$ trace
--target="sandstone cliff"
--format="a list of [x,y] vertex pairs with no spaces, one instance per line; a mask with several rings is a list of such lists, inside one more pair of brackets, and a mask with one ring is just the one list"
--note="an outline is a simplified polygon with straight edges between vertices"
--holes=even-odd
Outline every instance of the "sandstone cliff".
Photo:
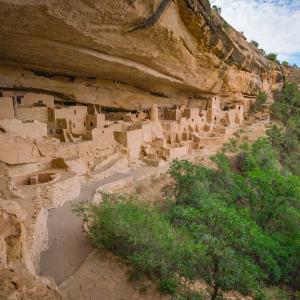
[[299,89],[300,87],[300,68],[292,67],[284,67],[284,72],[285,80],[288,82],[294,83],[298,85]]
[[244,37],[224,21],[216,12],[212,11],[208,0],[117,0],[68,0],[64,1],[50,0],[0,0],[0,37],[3,42],[0,45],[0,88],[28,89],[48,92],[64,99],[70,99],[80,102],[92,102],[111,107],[119,107],[136,110],[146,108],[155,103],[163,105],[190,103],[218,94],[226,102],[242,101],[256,96],[259,90],[264,90],[269,94],[282,85],[283,79],[281,70],[261,56],[258,50],[249,44]]

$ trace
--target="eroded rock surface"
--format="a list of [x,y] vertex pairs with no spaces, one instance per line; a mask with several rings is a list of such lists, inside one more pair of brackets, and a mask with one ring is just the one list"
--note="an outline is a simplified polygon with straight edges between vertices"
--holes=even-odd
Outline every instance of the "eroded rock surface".
[[300,68],[290,67],[284,67],[284,73],[286,81],[297,84],[300,89]]
[[0,150],[0,154],[1,158],[5,163],[14,165],[19,164],[37,162],[39,161],[40,157],[37,146],[34,143],[19,136],[14,136],[10,134],[2,133],[0,131],[0,143],[1,145]]
[[100,299],[104,300],[117,299],[136,300],[140,299],[147,300],[153,299],[160,300],[166,300],[172,298],[169,296],[162,295],[157,291],[157,287],[149,280],[145,280],[133,283],[128,282],[128,268],[116,257],[109,252],[104,250],[100,250],[98,251],[93,251],[88,257],[77,272],[70,277],[67,281],[62,284],[60,288],[63,295],[63,299],[69,300],[74,299],[78,300],[89,299],[93,300]]
[[0,44],[0,55],[1,59],[0,76],[1,88],[22,88],[46,91],[65,98],[73,99],[80,102],[92,102],[103,105],[135,109],[149,107],[155,102],[161,105],[180,104],[196,101],[217,94],[221,95],[224,101],[244,100],[255,96],[259,90],[263,89],[269,93],[282,84],[281,70],[268,61],[236,31],[211,9],[207,0],[182,0],[175,2],[167,0],[137,0],[133,1],[123,0],[118,1],[102,0],[56,1],[0,0],[1,10],[0,39],[6,42]]
[[31,274],[21,265],[12,269],[4,269],[0,270],[0,299],[14,299],[19,300],[23,299],[38,300],[44,299],[45,300],[57,300],[62,299],[62,297],[56,288],[54,284],[47,280],[42,281],[36,278]]

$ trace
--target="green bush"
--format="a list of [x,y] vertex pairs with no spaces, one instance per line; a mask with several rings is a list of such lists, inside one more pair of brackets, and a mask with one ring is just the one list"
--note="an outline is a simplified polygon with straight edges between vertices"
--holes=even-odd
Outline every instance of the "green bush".
[[174,294],[179,284],[178,275],[183,273],[186,266],[182,267],[184,263],[194,251],[200,258],[201,254],[201,249],[197,248],[189,237],[181,230],[173,228],[168,221],[163,216],[154,209],[145,205],[139,205],[134,202],[134,198],[111,195],[104,195],[104,203],[100,206],[91,205],[87,207],[81,204],[76,211],[82,213],[90,220],[88,233],[95,247],[104,247],[127,260],[134,268],[136,272],[146,274],[152,278],[157,279],[161,285],[161,290]]
[[172,278],[163,278],[159,281],[160,287],[160,291],[164,293],[175,295],[177,293],[177,289],[179,284],[178,279],[174,277],[170,277]]
[[267,94],[264,92],[260,92],[257,96],[256,100],[251,106],[251,112],[255,114],[256,113],[263,110],[265,108],[267,100]]
[[270,53],[266,55],[266,58],[269,60],[274,62],[278,62],[277,56],[279,56],[275,53]]
[[175,299],[201,299],[201,295],[189,288],[194,284],[201,281],[206,283],[207,292],[212,300],[222,297],[225,292],[235,290],[244,295],[250,295],[255,299],[270,299],[265,286],[286,285],[295,292],[300,290],[300,177],[285,171],[285,167],[280,160],[280,152],[273,148],[277,141],[272,144],[266,139],[260,139],[251,145],[246,144],[242,146],[237,171],[223,153],[219,153],[211,159],[216,163],[216,168],[210,168],[200,165],[195,165],[188,161],[174,161],[170,169],[173,182],[164,189],[164,195],[169,204],[162,209],[137,203],[132,196],[105,195],[102,206],[81,205],[77,211],[83,213],[89,225],[88,234],[96,247],[105,247],[126,260],[136,272],[145,274],[159,283],[161,292],[172,294]]
[[295,174],[300,175],[300,121],[300,92],[297,86],[298,85],[287,83],[284,88],[281,94],[277,96],[271,108],[271,118],[279,124],[275,125],[267,131],[268,136],[272,146],[275,150],[279,152],[281,163],[286,170]]
[[213,5],[212,8],[213,12],[215,12],[220,15],[222,11],[221,7],[219,7],[215,5]]
[[266,56],[266,51],[265,50],[260,48],[259,50],[262,55],[265,56]]
[[259,43],[254,40],[252,40],[251,39],[250,44],[257,48],[259,47]]
[[[222,253],[221,258],[233,265],[235,270],[249,266],[254,267],[247,278],[247,271],[243,271],[249,285],[253,287],[255,283],[264,281],[259,275],[261,270],[267,277],[266,281],[277,285],[281,280],[298,290],[300,286],[293,275],[299,267],[300,259],[296,251],[300,251],[299,243],[300,233],[300,177],[282,173],[283,169],[279,161],[278,153],[274,151],[266,139],[262,139],[251,145],[244,145],[241,155],[240,172],[236,174],[226,157],[222,153],[213,158],[219,168],[215,171],[199,166],[195,166],[187,162],[175,162],[170,170],[175,182],[174,192],[177,202],[174,209],[172,222],[181,226],[187,224],[189,231],[195,230],[194,235],[199,237],[199,232],[205,232],[206,237],[210,236],[215,238],[215,242],[207,255],[208,256],[216,251]],[[239,240],[239,229],[249,238],[241,237],[241,241],[247,245],[248,252],[243,252]],[[238,251],[234,248],[228,252],[236,254],[232,257],[228,257],[225,251],[227,241],[231,246],[236,245]],[[247,290],[241,279],[235,289],[243,292]],[[249,258],[250,266],[245,260],[236,264],[234,262],[239,256],[241,252],[243,259]],[[253,266],[251,261],[253,257],[260,257]],[[226,285],[222,282],[222,289],[226,290]],[[222,246],[219,250],[217,246],[220,241]],[[228,278],[224,272],[220,277]],[[204,224],[198,225],[202,220],[206,220]],[[255,277],[255,267],[259,268]],[[210,239],[208,238],[205,243],[209,245]],[[256,234],[252,236],[248,231]],[[235,285],[233,280],[230,285]],[[225,241],[221,240],[225,236]]]

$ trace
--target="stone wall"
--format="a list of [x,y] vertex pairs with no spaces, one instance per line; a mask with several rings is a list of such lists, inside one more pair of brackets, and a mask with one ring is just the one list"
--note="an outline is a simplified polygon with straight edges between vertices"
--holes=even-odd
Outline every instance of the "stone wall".
[[22,99],[20,104],[19,106],[26,108],[31,108],[35,105],[37,105],[49,107],[53,108],[54,106],[54,96],[50,95],[34,93],[26,93]]
[[66,124],[67,129],[72,133],[75,134],[86,134],[86,123],[87,107],[85,106],[69,106],[71,107],[66,107],[56,108],[54,109],[49,111],[50,116],[49,119],[52,123],[58,120],[64,120]]
[[116,141],[114,138],[113,128],[111,127],[106,127],[108,128],[103,127],[101,128],[96,128],[92,129],[90,134],[91,136],[90,138],[92,139],[93,143],[95,149],[104,149],[109,148],[116,145]]
[[8,267],[14,264],[23,263],[32,271],[32,264],[30,258],[28,257],[28,253],[26,245],[26,230],[25,226],[26,214],[21,208],[17,202],[10,200],[2,201],[4,200],[0,199],[0,235],[2,238],[0,241],[0,266],[2,263],[2,267]]
[[0,97],[0,120],[3,119],[9,119],[14,118],[14,114],[13,101],[11,97]]
[[16,113],[18,119],[24,121],[31,121],[36,120],[40,122],[47,123],[48,121],[48,108],[46,107],[34,107],[30,108],[17,108]]
[[47,136],[47,125],[46,123],[42,123],[38,121],[26,122],[22,122],[21,120],[15,119],[3,119],[5,120],[0,120],[0,128],[1,128],[7,133],[25,138],[36,139],[40,139],[43,137]]
[[40,155],[37,146],[32,142],[21,137],[8,134],[0,133],[0,160],[8,164],[13,165],[29,163],[38,162],[40,159]]

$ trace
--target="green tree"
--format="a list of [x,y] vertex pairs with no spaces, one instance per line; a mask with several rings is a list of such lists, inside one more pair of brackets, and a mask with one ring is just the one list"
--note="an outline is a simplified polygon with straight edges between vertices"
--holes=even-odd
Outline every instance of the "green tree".
[[300,117],[300,92],[296,84],[287,83],[281,93],[276,97],[271,109],[271,118],[278,123],[280,127],[276,125],[266,132],[268,135],[273,147],[279,151],[281,162],[284,168],[296,174],[300,175],[300,125],[299,121]]
[[[256,264],[252,257],[254,253],[264,261],[261,244],[262,242],[265,251],[267,243],[263,242],[266,238],[255,223],[250,220],[246,211],[243,213],[233,208],[228,207],[218,200],[211,197],[210,199],[202,199],[197,207],[192,207],[184,205],[175,205],[170,213],[171,222],[177,227],[184,228],[189,232],[197,245],[205,245],[205,260],[194,260],[190,269],[193,270],[191,279],[195,280],[200,279],[204,280],[209,287],[211,298],[213,300],[227,291],[236,290],[245,295],[259,291],[260,287],[259,283],[263,281],[265,275],[261,268]],[[268,260],[271,256],[268,252]]]
[[[218,203],[229,209],[234,208],[238,215],[247,212],[241,219],[244,221],[251,220],[257,225],[262,235],[258,235],[256,240],[250,242],[258,252],[249,254],[250,258],[261,256],[258,265],[267,275],[269,281],[275,284],[282,280],[291,286],[295,286],[293,277],[298,271],[300,261],[297,255],[299,248],[299,230],[300,220],[299,216],[300,198],[300,180],[298,176],[286,175],[282,174],[282,169],[277,151],[272,149],[272,145],[265,139],[260,139],[252,145],[244,145],[239,161],[239,174],[233,170],[227,158],[222,154],[218,154],[214,159],[218,167],[217,170],[208,169],[201,166],[196,166],[186,162],[175,162],[170,170],[175,183],[174,191],[177,206],[202,210],[205,203]],[[216,233],[209,231],[211,235],[222,235],[216,240],[229,236],[224,233],[227,227],[225,220],[220,221],[224,228],[218,228],[212,220],[219,218],[211,215],[219,210],[214,206],[211,212],[205,211],[202,218],[209,216],[207,221],[214,226],[209,230],[216,229]],[[185,221],[189,217],[187,212],[179,224],[187,224],[193,228],[198,228],[191,220]],[[200,223],[201,218],[200,213],[197,219]],[[237,241],[239,236],[234,234]],[[231,215],[227,210],[226,215]],[[265,254],[263,249],[268,249]],[[205,231],[205,237],[209,232]],[[242,228],[241,224],[235,222]],[[295,289],[299,288],[298,284]]]
[[259,43],[257,41],[253,40],[252,41],[251,39],[250,44],[257,48],[259,47]]
[[259,92],[259,94],[257,96],[256,101],[252,104],[251,109],[252,113],[256,113],[263,110],[265,108],[267,100],[268,100],[267,95],[265,92]]
[[218,14],[220,15],[222,11],[221,7],[219,7],[215,5],[212,6],[213,11],[214,11]]
[[277,57],[278,55],[275,53],[270,53],[266,55],[266,58],[271,61],[276,62],[278,62]]
[[92,241],[94,246],[99,247],[103,246],[111,251],[127,260],[137,273],[146,274],[152,278],[157,280],[161,283],[161,287],[164,292],[175,293],[180,283],[178,279],[178,275],[184,276],[186,267],[183,263],[197,254],[197,259],[201,261],[202,251],[201,246],[194,245],[193,241],[183,231],[178,228],[173,228],[165,218],[156,210],[146,205],[137,204],[132,196],[127,197],[112,195],[104,195],[104,203],[100,206],[80,204],[76,209],[77,212],[84,215],[85,219],[89,219],[88,234]]
[[262,55],[265,56],[266,56],[266,51],[264,49],[260,48],[259,50]]
[[[174,161],[170,169],[171,183],[163,189],[168,204],[162,209],[144,204],[137,204],[133,196],[105,196],[102,206],[79,206],[89,222],[89,235],[96,247],[103,246],[126,259],[137,272],[145,274],[158,281],[163,291],[179,296],[184,296],[188,299],[195,299],[196,295],[190,288],[195,282],[204,281],[208,287],[210,299],[214,300],[231,290],[235,290],[245,295],[250,295],[257,299],[263,299],[263,287],[269,285],[286,285],[295,293],[300,290],[299,270],[300,265],[300,177],[285,171],[280,148],[285,141],[283,133],[284,128],[274,127],[269,139],[260,139],[250,145],[246,144],[242,145],[237,167],[233,165],[222,152],[212,158],[216,167],[210,168],[185,161]],[[293,121],[291,116],[287,124],[294,136],[298,134]],[[285,92],[295,97],[295,91]],[[275,136],[278,132],[281,135],[279,139]],[[288,100],[294,105],[296,101]]]

